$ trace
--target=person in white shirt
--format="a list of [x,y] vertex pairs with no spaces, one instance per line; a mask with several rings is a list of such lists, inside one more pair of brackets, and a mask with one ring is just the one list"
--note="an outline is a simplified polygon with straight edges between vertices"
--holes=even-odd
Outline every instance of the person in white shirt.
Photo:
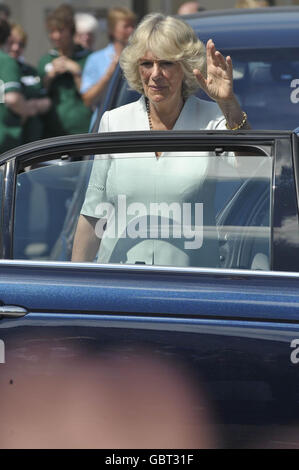
[[[233,71],[231,57],[224,57],[216,49],[212,40],[208,41],[206,49],[191,27],[181,20],[159,14],[149,14],[139,25],[121,56],[120,64],[130,87],[143,95],[138,101],[104,113],[99,132],[138,130],[160,130],[245,129],[250,127],[233,91]],[[168,153],[156,152],[146,158],[121,159],[111,155],[103,159],[101,155],[95,158],[85,199],[79,218],[73,246],[72,261],[93,261],[97,255],[98,262],[113,262],[216,267],[219,259],[217,251],[217,236],[205,241],[202,248],[198,247],[189,251],[182,248],[183,240],[131,239],[122,236],[109,238],[109,227],[100,238],[96,227],[101,216],[98,210],[100,203],[114,204],[119,194],[129,197],[130,202],[143,201],[148,207],[153,202],[163,202],[195,203],[200,201],[205,204],[204,227],[215,226],[215,215],[213,209],[213,196],[214,186],[209,184],[209,176],[213,171],[208,154],[197,159],[186,156],[182,159],[174,158]],[[216,103],[200,100],[193,95],[200,86]],[[234,166],[235,158],[233,154],[230,161]],[[132,223],[130,216],[125,223]]]

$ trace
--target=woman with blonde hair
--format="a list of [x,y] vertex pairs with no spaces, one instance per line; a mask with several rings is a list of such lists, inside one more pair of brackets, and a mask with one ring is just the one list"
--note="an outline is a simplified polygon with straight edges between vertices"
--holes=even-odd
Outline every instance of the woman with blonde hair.
[[[206,49],[191,27],[180,19],[160,14],[149,14],[140,24],[130,39],[120,58],[120,65],[130,87],[143,95],[138,101],[104,113],[100,125],[100,132],[139,130],[161,130],[244,129],[249,128],[246,114],[241,108],[233,91],[232,62],[230,57],[225,58],[216,49],[212,39],[208,41]],[[191,250],[187,253],[178,248],[173,240],[169,243],[159,240],[135,241],[135,246],[129,249],[124,240],[108,240],[104,233],[102,241],[94,231],[99,218],[96,208],[100,202],[113,200],[119,189],[119,182],[112,178],[112,174],[126,174],[125,165],[115,158],[106,164],[106,169],[95,160],[86,195],[79,219],[73,247],[73,261],[93,261],[96,255],[99,262],[121,262],[170,265],[175,264],[191,266],[216,266],[219,259],[214,241],[205,243],[203,249]],[[164,180],[161,195],[162,200],[173,200],[182,202],[188,192],[189,201],[196,201],[201,196],[205,201],[204,226],[216,226],[213,207],[213,196],[206,187],[205,182],[211,159],[203,157],[196,159],[184,159],[184,176],[179,175],[178,158],[166,159],[158,152],[144,164],[144,159],[136,159],[133,166],[122,181],[122,194],[128,193],[133,200],[142,201],[145,194],[155,187],[157,182],[155,178],[157,167],[152,171],[155,161],[164,159],[164,171],[177,179],[175,185],[169,177],[168,182]],[[193,96],[200,86],[215,102],[201,100]],[[106,192],[106,182],[109,178],[109,191]],[[118,258],[114,255],[118,246]],[[230,163],[234,164],[234,155]],[[192,166],[199,164],[199,169]],[[116,170],[117,165],[123,167]]]

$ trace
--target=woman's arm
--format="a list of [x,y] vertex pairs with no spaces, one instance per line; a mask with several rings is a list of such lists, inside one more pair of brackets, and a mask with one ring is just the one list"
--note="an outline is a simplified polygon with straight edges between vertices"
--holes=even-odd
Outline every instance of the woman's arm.
[[[100,246],[104,226],[107,221],[103,218],[99,219],[99,218],[86,215],[80,214],[74,238],[72,254],[72,262],[92,262],[95,258]],[[83,206],[83,212],[95,214],[97,204],[99,204],[102,200],[103,195],[102,191],[94,190],[95,186],[97,187],[106,185],[106,181],[111,161],[108,159],[102,159],[95,155],[91,173],[89,180],[89,184],[92,183],[87,189]],[[109,112],[105,112],[101,120],[99,132],[109,132],[108,117]],[[97,223],[101,223],[99,225],[97,231]]]
[[93,262],[95,258],[99,248],[101,240],[96,234],[95,228],[97,223],[99,219],[93,217],[87,216],[80,214],[75,234],[73,246],[71,262]]
[[224,58],[220,52],[216,50],[215,45],[211,39],[207,43],[206,51],[207,57],[207,77],[205,78],[199,70],[195,69],[193,72],[197,79],[201,87],[207,94],[210,98],[217,102],[226,120],[228,129],[251,129],[250,125],[247,121],[246,116],[239,103],[233,91],[233,70],[232,61],[230,56]]
[[216,101],[221,110],[226,120],[227,125],[227,129],[233,130],[237,128],[238,129],[246,130],[251,129],[251,127],[247,119],[247,116],[242,109],[237,99],[234,94],[231,100],[223,101]]

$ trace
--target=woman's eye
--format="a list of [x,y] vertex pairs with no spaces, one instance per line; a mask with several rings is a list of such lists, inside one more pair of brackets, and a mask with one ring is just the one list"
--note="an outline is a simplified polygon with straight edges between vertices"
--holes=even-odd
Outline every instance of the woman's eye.
[[174,62],[168,61],[164,61],[160,63],[161,66],[168,67],[174,65]]
[[145,62],[141,62],[140,65],[144,67],[152,67],[152,62],[146,61]]

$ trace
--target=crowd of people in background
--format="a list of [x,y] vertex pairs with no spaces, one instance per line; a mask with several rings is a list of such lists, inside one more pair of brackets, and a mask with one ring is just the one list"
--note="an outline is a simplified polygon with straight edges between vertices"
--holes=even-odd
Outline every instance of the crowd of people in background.
[[63,4],[47,15],[45,25],[52,48],[41,57],[36,68],[27,63],[24,56],[27,42],[27,35],[22,26],[10,21],[10,10],[6,5],[0,4],[0,83],[1,89],[0,104],[0,153],[20,145],[44,138],[88,132],[92,113],[95,107],[99,105],[102,94],[108,83],[117,64],[120,54],[136,24],[136,15],[126,7],[116,7],[109,10],[107,19],[109,42],[107,47],[99,51],[94,51],[95,40],[99,27],[99,21],[90,14],[84,13],[75,14],[70,4]]
[[[99,105],[111,77],[118,63],[119,57],[136,25],[137,18],[134,12],[125,7],[116,7],[109,9],[107,17],[108,45],[100,50],[95,50],[95,42],[99,27],[99,20],[88,13],[75,13],[70,4],[63,4],[47,15],[45,25],[52,47],[46,54],[41,57],[36,68],[26,62],[25,55],[27,35],[22,26],[11,21],[11,12],[7,5],[0,3],[0,153],[22,144],[48,137],[88,132],[92,114]],[[205,10],[197,1],[190,1],[182,4],[177,13],[182,16]],[[235,7],[261,7],[274,5],[272,0],[238,0]]]

